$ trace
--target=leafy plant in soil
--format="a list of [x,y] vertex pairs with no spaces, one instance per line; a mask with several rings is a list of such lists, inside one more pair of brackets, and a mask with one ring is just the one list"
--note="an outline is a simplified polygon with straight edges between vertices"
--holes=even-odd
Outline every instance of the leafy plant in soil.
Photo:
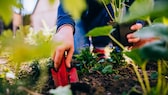
[[[138,78],[140,83],[143,90],[143,94],[149,94],[155,95],[160,94],[165,95],[168,93],[167,86],[164,85],[167,84],[167,80],[165,77],[168,75],[161,75],[161,73],[167,73],[167,70],[164,68],[167,68],[167,60],[168,56],[167,39],[168,35],[166,34],[168,33],[167,20],[165,20],[167,16],[168,15],[164,14],[168,8],[166,7],[167,1],[159,1],[155,2],[151,0],[148,0],[153,3],[149,6],[153,6],[141,14],[140,14],[134,17],[136,18],[140,18],[144,17],[144,18],[148,23],[149,25],[136,32],[135,35],[139,37],[143,40],[144,39],[150,39],[149,42],[150,43],[144,43],[144,46],[140,48],[136,49],[133,49],[130,53],[130,54],[127,53],[128,56],[134,60],[135,64],[141,67],[143,74],[144,79],[144,83],[143,84],[143,80],[138,72],[136,67],[134,67]],[[158,75],[157,80],[158,78],[157,84],[155,87],[151,87],[149,82],[149,78],[146,70],[146,66],[149,60],[153,60],[157,62],[158,68],[157,73],[158,71]],[[131,8],[135,10],[130,10],[130,14],[129,17],[133,12],[134,14],[136,9],[137,11],[140,6],[139,3],[141,2],[142,4],[142,1],[136,2],[136,4],[135,2]],[[157,19],[160,18],[161,20],[161,21],[156,23],[151,21],[150,17],[151,19],[152,17],[154,22],[156,18]],[[163,14],[159,16],[155,14],[162,12],[163,12]],[[163,4],[162,7],[157,4]],[[148,6],[148,4],[147,4],[143,6]],[[154,4],[154,6],[151,5]],[[161,70],[162,68],[163,70],[163,71]],[[132,16],[131,18],[133,18]],[[145,36],[144,34],[145,32]],[[161,8],[158,8],[159,7]],[[163,89],[160,89],[161,88]]]
[[[148,26],[143,28],[134,34],[139,37],[143,40],[144,38],[147,39],[151,39],[147,42],[151,42],[148,44],[146,44],[147,40],[140,44],[143,45],[145,45],[140,48],[134,49],[130,51],[131,52],[129,56],[128,53],[124,53],[128,56],[134,61],[133,64],[132,63],[134,69],[142,88],[142,94],[146,95],[147,94],[155,94],[162,93],[165,95],[167,94],[167,89],[162,89],[162,91],[159,87],[163,88],[167,88],[168,87],[164,85],[166,82],[165,76],[160,75],[161,73],[161,68],[166,68],[168,67],[164,64],[167,64],[167,48],[167,25],[167,21],[164,16],[167,16],[167,14],[165,14],[168,8],[166,7],[167,1],[162,2],[162,1],[155,2],[152,0],[136,0],[130,7],[129,11],[130,11],[128,15],[124,18],[124,21],[129,21],[137,19],[142,19],[147,21],[149,25]],[[158,65],[158,80],[156,88],[154,87],[151,90],[151,87],[149,81],[148,75],[146,70],[146,66],[147,62],[151,60],[151,59],[157,61]],[[117,40],[110,35],[110,31],[107,29],[110,29],[110,26],[106,26],[108,27],[96,28],[92,30],[88,33],[88,36],[99,36],[104,35],[108,36],[115,42],[125,51],[122,52],[128,52]],[[150,17],[156,17],[154,18],[163,17],[163,22],[158,22],[161,24],[154,24],[150,19]],[[140,66],[144,78],[141,78],[141,75],[137,66]],[[142,9],[142,4],[145,9],[146,6],[147,10],[139,10]],[[159,12],[163,12],[163,15],[156,15],[157,13],[161,13]],[[141,11],[143,12],[139,14],[136,12]],[[157,4],[162,4],[165,6],[160,6]],[[111,28],[111,31],[113,31],[113,28]],[[166,72],[168,71],[164,71],[164,73]],[[162,79],[162,83],[161,81]]]
[[119,49],[119,48],[112,47],[114,48],[110,54],[111,54],[109,58],[105,59],[106,58],[99,59],[99,57],[95,54],[91,52],[90,51],[89,47],[87,47],[83,49],[80,54],[75,55],[74,60],[78,63],[75,63],[76,68],[77,66],[78,72],[79,75],[83,74],[87,74],[95,72],[98,72],[104,74],[111,74],[116,72],[118,72],[114,70],[113,67],[116,68],[120,68],[122,66],[126,65],[126,63],[122,53]]
[[120,47],[119,49],[116,45],[116,47],[113,47],[112,51],[110,53],[110,57],[112,61],[113,65],[114,68],[118,68],[127,64],[122,51],[120,49]]
[[75,58],[74,59],[78,62],[80,63],[76,64],[76,66],[79,71],[78,73],[80,74],[85,73],[89,73],[90,69],[94,66],[94,63],[95,65],[97,61],[96,60],[96,56],[93,56],[93,55],[90,51],[89,47],[84,48],[86,49],[81,50],[81,53],[74,56]]

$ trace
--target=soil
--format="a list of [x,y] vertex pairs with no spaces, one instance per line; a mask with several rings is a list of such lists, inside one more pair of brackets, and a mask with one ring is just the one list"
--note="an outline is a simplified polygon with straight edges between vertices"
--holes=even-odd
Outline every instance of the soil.
[[[84,75],[80,76],[80,81],[84,83],[86,83],[90,85],[92,89],[90,92],[95,94],[94,95],[125,95],[129,93],[129,95],[141,95],[142,92],[141,89],[140,85],[134,72],[132,68],[128,67],[124,67],[126,68],[122,68],[118,69],[118,74],[112,74],[102,75],[101,73],[97,72],[88,75]],[[156,84],[156,80],[150,80],[152,86],[155,86]],[[148,72],[150,73],[154,71],[152,70],[151,72],[150,70]],[[93,95],[94,94],[91,94],[89,95]]]
[[[133,70],[131,66],[125,66],[127,67],[123,67],[116,70],[119,72],[112,74],[106,74],[104,75],[99,72],[93,72],[89,74],[81,75],[79,75],[80,82],[76,83],[71,84],[71,88],[73,92],[73,95],[142,95],[142,90],[140,85],[137,79],[136,75]],[[151,66],[147,66],[147,70],[149,75],[150,83],[151,86],[155,86],[157,81],[156,79],[151,79],[150,76],[151,73],[156,71],[157,67],[154,65],[155,66],[149,65]],[[43,90],[44,92],[43,94],[47,95],[46,90],[50,89],[55,87],[51,84],[53,84],[51,78],[48,82],[48,89],[47,87]],[[139,71],[140,72],[141,72],[140,68]]]

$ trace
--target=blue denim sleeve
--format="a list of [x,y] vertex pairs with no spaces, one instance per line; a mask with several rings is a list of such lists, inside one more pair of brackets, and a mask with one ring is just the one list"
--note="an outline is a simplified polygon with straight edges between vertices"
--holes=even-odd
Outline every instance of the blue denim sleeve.
[[57,30],[61,25],[67,24],[71,24],[75,30],[75,23],[71,16],[64,10],[62,5],[61,3],[58,7],[57,20],[57,24],[56,22],[57,26]]
[[141,20],[137,20],[136,23],[138,23],[142,24],[143,27],[145,25],[145,21]]

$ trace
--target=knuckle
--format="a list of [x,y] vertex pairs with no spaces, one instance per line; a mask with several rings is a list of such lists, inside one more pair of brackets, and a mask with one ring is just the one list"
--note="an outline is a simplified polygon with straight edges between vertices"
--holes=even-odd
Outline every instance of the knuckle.
[[58,52],[62,52],[64,49],[61,47],[57,47],[56,50]]

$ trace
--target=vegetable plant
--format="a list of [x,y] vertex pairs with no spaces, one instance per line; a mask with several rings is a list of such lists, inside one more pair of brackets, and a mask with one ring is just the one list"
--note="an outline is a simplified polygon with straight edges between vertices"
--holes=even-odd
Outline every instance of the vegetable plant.
[[[157,95],[161,93],[164,95],[166,95],[168,93],[167,89],[168,87],[164,84],[167,84],[166,79],[167,75],[162,75],[162,73],[164,73],[164,74],[167,73],[167,61],[168,55],[167,51],[168,51],[167,45],[167,41],[168,35],[167,36],[168,31],[167,24],[167,12],[166,12],[168,9],[166,5],[167,3],[167,1],[155,1],[154,3],[154,0],[137,0],[130,6],[129,10],[129,14],[126,14],[126,15],[121,22],[122,23],[128,22],[136,19],[140,19],[145,21],[149,24],[147,26],[141,29],[134,34],[142,39],[151,38],[157,39],[152,42],[144,45],[143,47],[131,50],[132,51],[127,51],[122,45],[113,39],[113,37],[111,37],[110,33],[112,30],[112,28],[110,29],[111,26],[105,26],[100,28],[96,28],[90,31],[87,35],[92,36],[99,36],[104,35],[108,36],[114,41],[124,50],[123,52],[133,60],[132,66],[133,64],[134,69],[142,88],[143,92],[144,95],[148,95],[152,94],[153,95]],[[151,87],[149,81],[148,75],[146,70],[146,66],[147,62],[151,60],[151,59],[157,61],[158,67],[158,82],[156,87]],[[143,79],[138,71],[138,70],[137,66],[141,67],[141,69],[143,73],[144,78]],[[156,18],[158,19],[159,18],[161,22],[157,22],[157,24],[155,24]],[[163,13],[162,15],[158,15],[159,13]],[[162,72],[162,70],[160,69],[164,69],[164,71]],[[142,8],[146,8],[146,10],[145,10]],[[162,6],[159,5],[162,4]],[[152,21],[153,19],[153,23]]]
[[[130,13],[127,19],[143,19],[147,21],[148,22],[148,26],[145,27],[136,32],[135,35],[141,38],[141,39],[154,38],[155,40],[151,42],[146,44],[142,47],[138,49],[134,49],[130,52],[126,52],[126,56],[127,55],[131,58],[132,58],[135,64],[141,67],[143,74],[144,78],[144,82],[143,84],[143,80],[140,75],[138,71],[137,70],[137,66],[136,68],[134,64],[134,69],[136,73],[143,90],[143,93],[144,95],[149,94],[155,95],[159,94],[166,95],[168,92],[166,84],[166,80],[167,81],[165,77],[168,75],[162,75],[162,73],[166,73],[168,71],[164,68],[167,68],[167,61],[166,61],[168,57],[167,39],[168,35],[167,36],[168,30],[167,23],[166,21],[167,17],[166,10],[168,10],[167,6],[166,8],[167,1],[158,1],[154,2],[153,0],[148,0],[143,2],[143,0],[137,0],[130,8]],[[157,86],[155,87],[151,87],[150,85],[148,76],[146,71],[146,67],[147,63],[149,60],[153,60],[157,61],[158,67],[158,79]],[[139,8],[142,4],[142,2],[144,7],[151,6],[151,7],[146,10],[141,14],[138,14],[134,16],[131,14],[135,14],[135,12],[139,10]],[[155,22],[155,19],[157,19],[160,18],[162,19],[161,22]],[[157,13],[161,13],[159,12],[163,12],[163,14],[158,16]],[[144,4],[144,2],[151,2],[149,6],[149,4]],[[159,6],[159,4],[162,4],[162,6]],[[153,19],[153,23],[152,21],[151,19]],[[163,70],[163,71],[161,70],[162,68]]]

